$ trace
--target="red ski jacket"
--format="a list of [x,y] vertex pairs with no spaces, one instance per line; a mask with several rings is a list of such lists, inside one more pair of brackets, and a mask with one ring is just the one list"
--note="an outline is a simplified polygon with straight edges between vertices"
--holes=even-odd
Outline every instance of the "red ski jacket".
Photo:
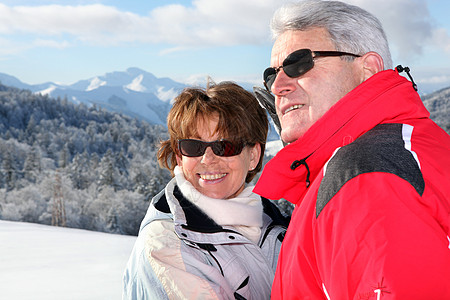
[[272,292],[273,299],[450,299],[450,136],[431,120],[428,112],[409,81],[392,69],[375,74],[339,101],[298,140],[282,149],[266,166],[254,191],[269,199],[286,199],[296,205],[280,254]]

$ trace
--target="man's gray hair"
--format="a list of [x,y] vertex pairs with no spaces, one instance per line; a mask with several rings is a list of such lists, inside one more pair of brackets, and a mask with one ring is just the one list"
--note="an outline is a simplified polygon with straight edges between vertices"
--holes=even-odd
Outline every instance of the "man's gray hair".
[[[385,69],[392,69],[392,60],[386,35],[380,22],[375,16],[357,6],[351,5],[338,1],[306,0],[298,2],[286,4],[280,8],[275,12],[270,24],[273,38],[275,39],[287,30],[306,30],[314,28],[325,28],[329,33],[337,51],[342,51],[362,55],[371,51],[378,53],[383,59]],[[316,51],[329,49],[310,49]]]

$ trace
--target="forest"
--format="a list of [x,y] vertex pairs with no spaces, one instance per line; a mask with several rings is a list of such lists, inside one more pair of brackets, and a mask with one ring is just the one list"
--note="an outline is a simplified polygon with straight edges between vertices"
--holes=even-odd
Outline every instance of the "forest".
[[116,113],[112,113],[98,107],[74,104],[66,99],[55,99],[28,91],[0,85],[0,219],[38,223],[130,235],[136,235],[140,224],[152,196],[162,189],[171,177],[168,171],[160,168],[156,160],[156,153],[160,140],[168,138],[166,127],[154,125]]

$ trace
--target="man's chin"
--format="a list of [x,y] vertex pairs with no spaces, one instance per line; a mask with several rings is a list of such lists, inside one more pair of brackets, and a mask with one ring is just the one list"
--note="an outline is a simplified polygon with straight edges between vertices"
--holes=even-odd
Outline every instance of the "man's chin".
[[287,129],[289,130],[281,130],[280,137],[281,135],[281,140],[282,140],[284,144],[289,144],[293,142],[294,142],[301,137],[301,136],[300,132],[296,131],[294,131]]

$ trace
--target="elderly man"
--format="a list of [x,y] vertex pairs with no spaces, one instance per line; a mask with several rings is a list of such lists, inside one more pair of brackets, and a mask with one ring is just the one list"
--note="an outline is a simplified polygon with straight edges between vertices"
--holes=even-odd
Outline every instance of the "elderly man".
[[286,199],[296,205],[280,254],[271,299],[450,299],[450,136],[431,120],[411,81],[398,74],[403,68],[392,69],[388,43],[380,22],[372,15],[358,7],[335,1],[312,0],[284,6],[275,13],[271,25],[275,41],[271,57],[271,66],[264,71],[264,85],[274,96],[276,112],[281,126],[281,138],[287,144],[265,167],[254,192],[270,199]]

